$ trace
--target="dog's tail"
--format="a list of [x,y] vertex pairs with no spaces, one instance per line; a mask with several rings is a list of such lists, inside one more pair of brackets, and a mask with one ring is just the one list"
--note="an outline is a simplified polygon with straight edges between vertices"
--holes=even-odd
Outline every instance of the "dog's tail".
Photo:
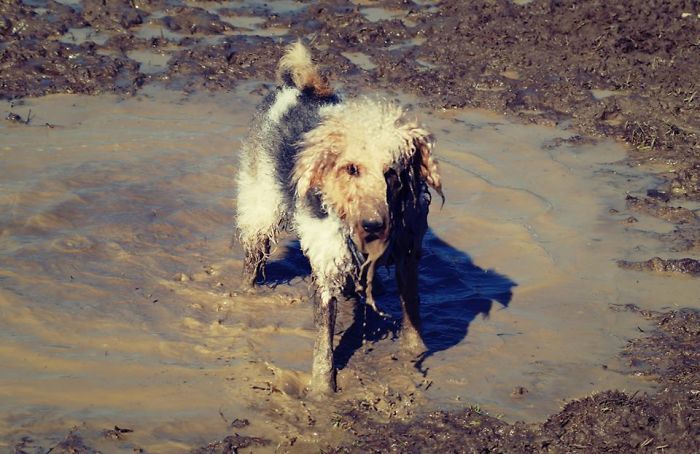
[[288,46],[278,65],[277,72],[277,79],[279,84],[283,86],[295,87],[300,90],[309,90],[319,96],[330,96],[333,91],[328,81],[319,71],[317,67],[312,61],[310,51],[299,41]]

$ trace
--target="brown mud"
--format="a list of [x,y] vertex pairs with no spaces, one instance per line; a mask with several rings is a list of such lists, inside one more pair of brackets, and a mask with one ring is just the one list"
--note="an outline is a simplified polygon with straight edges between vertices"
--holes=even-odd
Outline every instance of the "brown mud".
[[[2,253],[3,364],[17,364],[0,375],[3,414],[0,445],[18,452],[85,452],[125,450],[218,452],[326,449],[357,452],[478,451],[697,452],[700,447],[698,313],[677,307],[699,307],[700,210],[700,4],[690,1],[617,2],[589,1],[341,1],[3,0],[0,4],[0,98],[4,100],[0,148],[24,154],[3,169]],[[241,263],[222,252],[230,222],[228,140],[239,137],[262,85],[245,81],[271,80],[284,45],[299,37],[311,40],[315,55],[347,93],[376,89],[413,93],[424,110],[449,109],[429,120],[437,129],[445,171],[453,187],[430,245],[439,259],[459,260],[486,289],[467,290],[477,309],[415,370],[391,347],[392,329],[377,322],[369,346],[352,346],[341,375],[342,397],[327,409],[303,399],[310,316],[294,310],[306,284],[297,277],[256,299],[237,295],[234,278]],[[163,115],[167,108],[148,104],[156,84],[187,96],[205,91],[234,97],[242,115],[232,116],[222,105],[175,103],[188,117]],[[539,165],[542,173],[497,153],[532,139],[501,119],[475,119],[455,108],[481,108],[506,115],[509,121],[555,128],[532,130],[537,143],[523,146],[523,158]],[[581,149],[594,154],[596,164],[622,160],[619,150],[594,151],[605,136],[629,143],[624,168],[605,166],[581,171]],[[51,94],[117,94],[149,106],[142,118],[132,105],[47,97],[47,104],[29,98]],[[166,121],[184,143],[178,153],[162,156],[139,145],[166,148],[163,138],[138,132],[142,122],[161,129]],[[110,111],[114,104],[125,106],[107,120],[135,133],[113,148],[91,109]],[[223,151],[197,163],[184,155],[201,152],[199,136],[210,137]],[[437,291],[428,293],[427,307],[451,309]],[[44,165],[57,133],[61,147],[78,155],[51,150],[55,171]],[[71,138],[72,129],[85,122],[96,134]],[[524,167],[542,181],[512,180]],[[459,127],[488,136],[489,149]],[[616,366],[613,353],[633,337]],[[192,402],[217,414],[188,412]],[[58,310],[36,302],[66,300]],[[345,328],[353,332],[352,313],[345,313]],[[468,250],[480,266],[454,252]],[[174,174],[159,172],[163,163],[177,169]],[[232,132],[216,118],[237,122]],[[147,217],[133,206],[155,207]],[[476,322],[478,315],[491,316],[489,325]],[[501,143],[503,131],[519,139]],[[575,171],[551,180],[563,168]],[[71,170],[82,157],[89,163]],[[603,301],[597,310],[584,304]],[[84,227],[97,214],[100,222]]]
[[674,311],[663,314],[641,311],[633,304],[621,310],[630,310],[654,321],[655,328],[649,337],[629,342],[622,354],[626,361],[643,370],[642,374],[653,376],[664,386],[661,391],[652,395],[614,391],[605,391],[572,402],[540,424],[508,423],[487,414],[479,408],[469,408],[459,412],[435,412],[424,416],[418,421],[382,424],[367,418],[366,414],[350,409],[343,414],[342,423],[345,429],[353,434],[353,443],[336,448],[334,452],[619,452],[671,452],[684,453],[697,451],[700,425],[697,409],[700,402],[700,352],[697,347],[697,338],[700,333],[700,314],[696,311]]

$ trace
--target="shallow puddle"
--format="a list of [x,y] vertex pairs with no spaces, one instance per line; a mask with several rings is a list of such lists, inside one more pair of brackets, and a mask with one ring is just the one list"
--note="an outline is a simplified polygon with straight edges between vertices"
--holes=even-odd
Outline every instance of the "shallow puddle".
[[414,47],[419,46],[426,42],[426,38],[422,37],[416,37],[411,39],[404,41],[398,43],[387,47],[386,49],[390,51],[402,49],[408,49]]
[[88,42],[93,42],[98,45],[102,45],[109,39],[110,35],[106,33],[96,32],[92,27],[85,27],[81,28],[70,28],[60,39],[61,41],[79,45]]
[[622,90],[597,89],[596,89],[591,89],[591,93],[596,100],[601,100],[609,97],[616,96],[625,96],[629,95],[629,92]]
[[265,18],[254,16],[233,16],[229,17],[225,16],[221,16],[221,20],[230,24],[234,26],[248,29],[252,30],[258,28],[262,24],[266,22]]
[[396,19],[400,19],[406,15],[406,11],[402,10],[396,10],[388,9],[380,7],[368,7],[366,8],[361,8],[360,12],[365,18],[371,22],[375,22],[386,21]]
[[168,53],[162,52],[155,50],[133,50],[127,52],[127,56],[140,64],[140,71],[146,74],[153,74],[167,70],[167,64],[171,57]]
[[212,13],[218,13],[219,10],[225,8],[233,8],[240,7],[244,2],[241,0],[235,1],[237,0],[216,0],[212,1],[198,0],[184,0],[182,3],[187,6],[201,8],[206,10]]
[[310,4],[295,0],[250,0],[252,1],[239,2],[239,6],[243,5],[257,9],[261,8],[273,14],[283,15],[299,11],[307,7]]
[[348,59],[352,63],[356,66],[366,71],[370,71],[378,67],[371,60],[370,56],[364,53],[360,52],[341,52],[341,55]]
[[237,30],[231,34],[247,35],[273,38],[278,37],[284,36],[290,33],[290,29],[289,28],[273,26],[267,27],[257,27],[251,28],[244,30]]
[[155,21],[154,22],[150,22],[134,28],[136,29],[135,36],[139,38],[150,40],[156,38],[166,39],[177,42],[185,38],[189,35],[172,31]]
[[[349,301],[341,307],[338,326],[340,393],[318,404],[305,396],[313,342],[312,313],[306,294],[308,267],[293,241],[279,248],[267,274],[271,284],[253,295],[238,291],[242,254],[233,237],[235,155],[258,98],[247,94],[258,85],[247,85],[229,95],[189,95],[149,88],[136,98],[56,95],[28,101],[14,110],[32,109],[31,126],[0,122],[0,315],[0,447],[10,447],[24,435],[32,436],[34,446],[52,447],[75,425],[89,445],[108,451],[138,447],[155,452],[184,452],[231,434],[231,421],[247,419],[251,424],[235,432],[272,439],[272,446],[304,453],[345,435],[332,421],[337,410],[353,401],[373,402],[381,415],[399,417],[424,410],[478,405],[493,415],[533,421],[559,409],[567,400],[608,388],[647,389],[645,380],[625,374],[615,355],[629,337],[638,336],[639,316],[611,310],[609,306],[633,303],[650,310],[696,303],[696,282],[619,270],[615,260],[644,258],[661,246],[641,228],[626,234],[621,220],[628,216],[619,188],[635,193],[649,187],[649,177],[614,162],[626,156],[621,145],[605,140],[595,145],[571,146],[562,141],[572,133],[553,128],[517,125],[486,111],[458,111],[420,115],[436,135],[447,201],[442,209],[435,198],[420,276],[428,353],[415,365],[394,339],[399,308],[390,271],[381,270],[386,292],[377,302],[393,319],[383,321],[369,315],[364,333]],[[100,431],[116,426],[135,430],[119,441],[103,439]]]
[[428,70],[436,67],[436,65],[422,59],[415,59],[416,63],[420,66],[419,70],[422,71]]

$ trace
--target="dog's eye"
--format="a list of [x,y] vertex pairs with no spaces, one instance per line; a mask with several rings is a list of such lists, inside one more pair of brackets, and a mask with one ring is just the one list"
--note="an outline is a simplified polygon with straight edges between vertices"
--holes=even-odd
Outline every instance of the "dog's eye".
[[355,164],[349,164],[346,166],[346,170],[348,174],[352,176],[356,176],[359,175],[359,170]]

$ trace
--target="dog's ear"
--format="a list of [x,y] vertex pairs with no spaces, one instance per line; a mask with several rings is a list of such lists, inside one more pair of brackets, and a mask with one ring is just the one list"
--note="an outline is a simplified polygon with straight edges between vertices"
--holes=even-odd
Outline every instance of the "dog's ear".
[[440,195],[444,205],[445,197],[442,188],[442,184],[437,161],[433,156],[432,152],[435,142],[434,136],[426,130],[420,127],[415,127],[410,130],[410,135],[412,143],[413,159],[417,159],[421,178]]
[[299,198],[304,198],[312,188],[321,188],[326,175],[333,168],[337,155],[332,149],[323,147],[319,144],[302,144],[302,146],[306,145],[299,154],[295,163],[292,174],[292,181],[296,188],[296,192]]
[[305,134],[300,142],[295,145],[300,148],[295,162],[292,174],[292,183],[295,187],[298,198],[305,198],[312,188],[318,189],[323,187],[325,178],[335,165],[339,154],[339,150],[343,148],[343,134],[339,132],[338,126],[332,117],[326,116],[318,126]]

